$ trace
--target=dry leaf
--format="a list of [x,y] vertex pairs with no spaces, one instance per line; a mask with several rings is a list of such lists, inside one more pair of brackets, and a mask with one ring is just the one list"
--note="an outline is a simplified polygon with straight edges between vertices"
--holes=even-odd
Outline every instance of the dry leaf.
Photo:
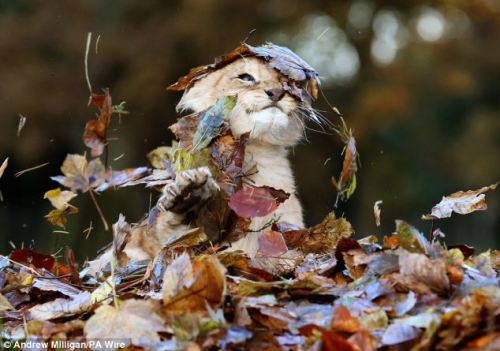
[[222,304],[226,289],[226,281],[225,279],[226,269],[215,256],[203,256],[192,262],[187,254],[183,253],[166,268],[163,279],[163,285],[162,292],[165,312],[182,313],[189,311],[194,311],[205,310],[207,302],[213,308],[219,307]]
[[92,303],[91,294],[88,292],[83,292],[79,294],[72,296],[71,299],[62,298],[58,298],[52,301],[42,304],[35,305],[29,310],[31,318],[37,320],[50,320],[85,312],[92,307]]
[[398,280],[412,290],[418,293],[425,294],[430,294],[431,292],[442,293],[448,293],[450,288],[450,283],[447,274],[446,264],[441,259],[435,259],[433,260],[422,254],[418,253],[411,253],[406,251],[401,253],[399,257],[400,273]]
[[59,210],[64,210],[68,207],[70,206],[69,201],[75,197],[77,196],[77,194],[71,191],[63,191],[59,188],[58,188],[47,191],[44,195],[44,199],[47,199],[51,202],[52,206]]
[[443,197],[440,203],[433,207],[430,214],[422,216],[422,219],[431,220],[451,217],[453,212],[463,215],[482,210],[486,210],[487,206],[484,193],[488,191],[496,189],[498,183],[483,187],[481,189],[456,192],[450,195]]
[[338,242],[342,239],[350,237],[354,232],[354,231],[350,223],[344,218],[337,219],[334,213],[330,212],[327,216],[321,223],[309,229],[305,230],[292,231],[283,233],[286,243],[290,246],[295,247],[306,253],[330,253],[334,252]]
[[381,224],[380,220],[381,210],[380,205],[384,202],[380,200],[379,200],[374,203],[374,209],[373,207],[374,212],[375,222],[377,227],[379,227]]
[[163,332],[167,330],[162,319],[157,312],[157,307],[152,300],[145,301],[143,300],[130,299],[124,301],[117,307],[107,305],[103,305],[96,309],[95,313],[86,323],[84,330],[85,335],[87,339],[115,339],[126,340],[132,344],[139,345],[141,337],[150,342],[157,342],[160,340],[158,332]]
[[21,132],[25,125],[27,118],[24,116],[20,114],[19,115],[19,119],[17,131],[17,136],[18,138],[21,134]]
[[0,178],[2,177],[8,165],[9,158],[7,157],[3,162],[0,167]]

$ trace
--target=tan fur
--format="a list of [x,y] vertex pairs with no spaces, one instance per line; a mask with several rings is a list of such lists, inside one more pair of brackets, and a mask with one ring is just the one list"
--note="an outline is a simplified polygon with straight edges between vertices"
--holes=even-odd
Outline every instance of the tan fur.
[[[272,89],[281,89],[283,77],[275,70],[269,67],[258,58],[251,57],[240,59],[198,81],[194,86],[185,93],[178,105],[179,110],[189,109],[198,112],[212,106],[220,96],[237,95],[237,104],[230,115],[230,126],[233,133],[236,137],[248,132],[250,136],[245,155],[245,163],[248,170],[254,163],[257,167],[257,173],[249,177],[246,181],[256,186],[271,186],[275,188],[284,190],[291,194],[290,198],[284,203],[272,214],[266,217],[254,218],[251,224],[251,229],[258,232],[249,235],[233,245],[233,249],[241,249],[252,255],[257,251],[257,237],[267,229],[272,221],[283,221],[303,227],[303,217],[301,205],[296,195],[295,181],[288,158],[288,149],[300,141],[304,132],[303,122],[298,111],[299,102],[287,93],[277,104],[279,108],[275,107],[268,107],[272,102],[265,91]],[[256,82],[252,83],[243,82],[236,77],[243,73],[250,74],[255,78]]]

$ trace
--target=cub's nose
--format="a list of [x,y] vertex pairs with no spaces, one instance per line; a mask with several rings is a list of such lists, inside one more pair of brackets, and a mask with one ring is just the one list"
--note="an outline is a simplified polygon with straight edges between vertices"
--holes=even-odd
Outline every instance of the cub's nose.
[[273,102],[277,102],[283,97],[285,93],[283,89],[277,88],[272,88],[274,89],[265,90],[265,92],[268,96]]

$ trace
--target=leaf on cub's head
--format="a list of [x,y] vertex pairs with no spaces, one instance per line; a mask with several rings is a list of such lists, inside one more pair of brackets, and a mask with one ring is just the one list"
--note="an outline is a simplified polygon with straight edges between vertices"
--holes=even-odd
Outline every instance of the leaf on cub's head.
[[277,189],[270,187],[251,187],[249,188],[243,188],[232,195],[229,202],[229,206],[238,216],[246,218],[261,217],[268,215],[277,209],[278,205],[282,203],[288,199],[290,195],[282,190]]
[[185,76],[181,77],[178,81],[167,88],[168,90],[179,91],[188,89],[198,80],[238,59],[246,57],[257,57],[268,64],[272,68],[276,70],[286,79],[283,83],[283,88],[296,98],[307,104],[318,97],[319,87],[320,82],[318,73],[307,63],[290,49],[270,43],[260,46],[253,46],[243,43],[229,53],[216,58],[213,64],[206,65],[193,68]]
[[487,205],[484,192],[496,189],[498,183],[486,186],[476,190],[462,191],[456,192],[450,195],[443,197],[440,203],[433,207],[430,214],[422,216],[422,219],[427,220],[439,219],[451,217],[452,213],[463,214],[461,215],[468,214],[473,212],[487,209]]

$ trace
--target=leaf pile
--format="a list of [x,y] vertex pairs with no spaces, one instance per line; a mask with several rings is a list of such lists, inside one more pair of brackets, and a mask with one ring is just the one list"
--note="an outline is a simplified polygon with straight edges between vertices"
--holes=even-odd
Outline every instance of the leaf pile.
[[[260,255],[253,259],[239,252],[221,252],[211,247],[198,253],[185,247],[165,247],[154,260],[129,262],[123,266],[117,261],[113,275],[111,271],[92,274],[84,269],[75,278],[71,278],[71,267],[54,259],[25,249],[12,252],[10,257],[0,257],[0,310],[3,320],[3,336],[8,339],[47,340],[67,339],[77,341],[98,338],[126,339],[129,344],[146,349],[232,350],[262,348],[272,350],[374,350],[379,349],[420,350],[481,350],[487,346],[498,345],[500,320],[500,290],[499,285],[500,251],[488,251],[472,256],[458,248],[447,248],[436,238],[429,242],[415,228],[400,220],[395,232],[381,243],[372,237],[356,240],[349,237],[352,230],[348,222],[330,215],[321,225],[301,232],[303,240],[296,242],[291,228],[276,228],[260,242]],[[277,257],[276,263],[285,266],[277,276],[274,267],[258,264],[267,255]],[[321,239],[329,236],[338,242],[321,246]],[[123,221],[115,230],[126,230]],[[297,248],[302,255],[291,255]],[[311,245],[308,238],[317,244]]]

